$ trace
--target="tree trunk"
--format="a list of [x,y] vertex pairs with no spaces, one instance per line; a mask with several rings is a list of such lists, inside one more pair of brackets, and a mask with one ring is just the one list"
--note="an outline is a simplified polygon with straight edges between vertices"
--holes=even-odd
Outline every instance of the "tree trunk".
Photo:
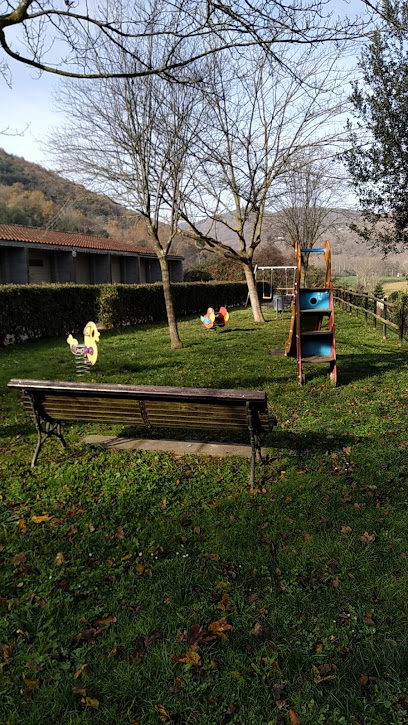
[[245,278],[247,283],[249,296],[250,298],[253,313],[254,321],[257,322],[265,322],[265,319],[263,315],[260,302],[258,296],[257,288],[253,270],[252,265],[243,264],[243,268],[244,266]]
[[171,344],[171,349],[179,349],[183,347],[183,344],[179,336],[173,301],[170,283],[169,267],[167,257],[159,256],[159,260],[161,271],[164,296]]

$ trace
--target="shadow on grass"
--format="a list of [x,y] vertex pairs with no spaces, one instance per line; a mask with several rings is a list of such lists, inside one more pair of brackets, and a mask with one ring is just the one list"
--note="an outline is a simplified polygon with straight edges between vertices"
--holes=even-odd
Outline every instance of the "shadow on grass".
[[339,385],[346,385],[356,381],[361,380],[386,373],[393,370],[400,370],[408,365],[408,355],[406,350],[377,353],[361,352],[361,345],[355,348],[360,352],[356,354],[341,354],[338,358],[339,380]]
[[9,425],[4,425],[0,426],[0,432],[2,438],[13,438],[17,436],[21,437],[22,436],[31,434],[36,433],[35,426],[33,421],[28,420],[24,423],[17,423]]
[[274,448],[295,450],[309,453],[325,451],[335,451],[362,441],[362,436],[357,437],[352,435],[328,435],[314,432],[304,433],[296,433],[284,430],[275,430],[273,433],[267,436],[267,444]]

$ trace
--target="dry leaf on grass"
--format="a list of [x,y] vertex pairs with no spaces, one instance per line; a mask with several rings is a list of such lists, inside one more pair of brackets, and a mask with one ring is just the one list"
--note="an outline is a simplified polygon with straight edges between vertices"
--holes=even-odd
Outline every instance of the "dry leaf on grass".
[[51,518],[52,520],[52,516],[48,514],[44,514],[46,515],[35,516],[37,515],[32,516],[31,519],[34,523],[42,523],[50,520]]
[[297,713],[291,709],[289,710],[290,724],[293,725],[301,725],[301,722]]
[[99,702],[96,698],[92,698],[87,696],[86,697],[82,697],[80,702],[83,706],[88,707],[95,708],[95,709],[99,707]]
[[375,534],[370,535],[366,530],[363,535],[359,537],[362,542],[367,545],[368,545],[374,542],[376,537]]
[[224,639],[228,639],[225,632],[233,629],[232,625],[228,624],[225,617],[224,617],[219,620],[215,621],[208,626],[208,630],[210,633],[220,637]]

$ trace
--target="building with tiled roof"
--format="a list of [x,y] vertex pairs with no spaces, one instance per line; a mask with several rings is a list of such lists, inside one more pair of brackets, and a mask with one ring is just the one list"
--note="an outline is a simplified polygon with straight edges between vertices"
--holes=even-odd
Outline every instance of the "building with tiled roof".
[[[64,232],[0,223],[0,283],[35,284],[48,282],[89,284],[108,283],[124,283],[129,284],[150,283],[161,281],[159,261],[155,252],[147,248],[102,237]],[[183,281],[183,258],[176,255],[168,255],[171,282]]]

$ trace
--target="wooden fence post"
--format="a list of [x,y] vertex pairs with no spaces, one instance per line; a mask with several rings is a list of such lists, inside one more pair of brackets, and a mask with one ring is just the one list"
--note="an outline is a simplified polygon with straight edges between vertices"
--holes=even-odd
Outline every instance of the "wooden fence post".
[[402,344],[403,337],[404,333],[404,317],[405,313],[404,306],[404,300],[401,301],[399,312],[399,330],[398,343],[400,347]]
[[[374,315],[378,314],[377,313],[377,302],[376,298],[374,298],[373,303],[373,309]],[[377,326],[377,320],[375,316],[374,316],[373,319],[373,327],[376,328]]]
[[365,294],[365,323],[367,326],[368,320],[368,316],[367,312],[368,308],[368,296],[369,295]]
[[[387,320],[387,304],[385,300],[383,302],[383,314],[382,316],[384,320]],[[382,338],[384,341],[387,337],[387,326],[384,322],[383,327]]]

